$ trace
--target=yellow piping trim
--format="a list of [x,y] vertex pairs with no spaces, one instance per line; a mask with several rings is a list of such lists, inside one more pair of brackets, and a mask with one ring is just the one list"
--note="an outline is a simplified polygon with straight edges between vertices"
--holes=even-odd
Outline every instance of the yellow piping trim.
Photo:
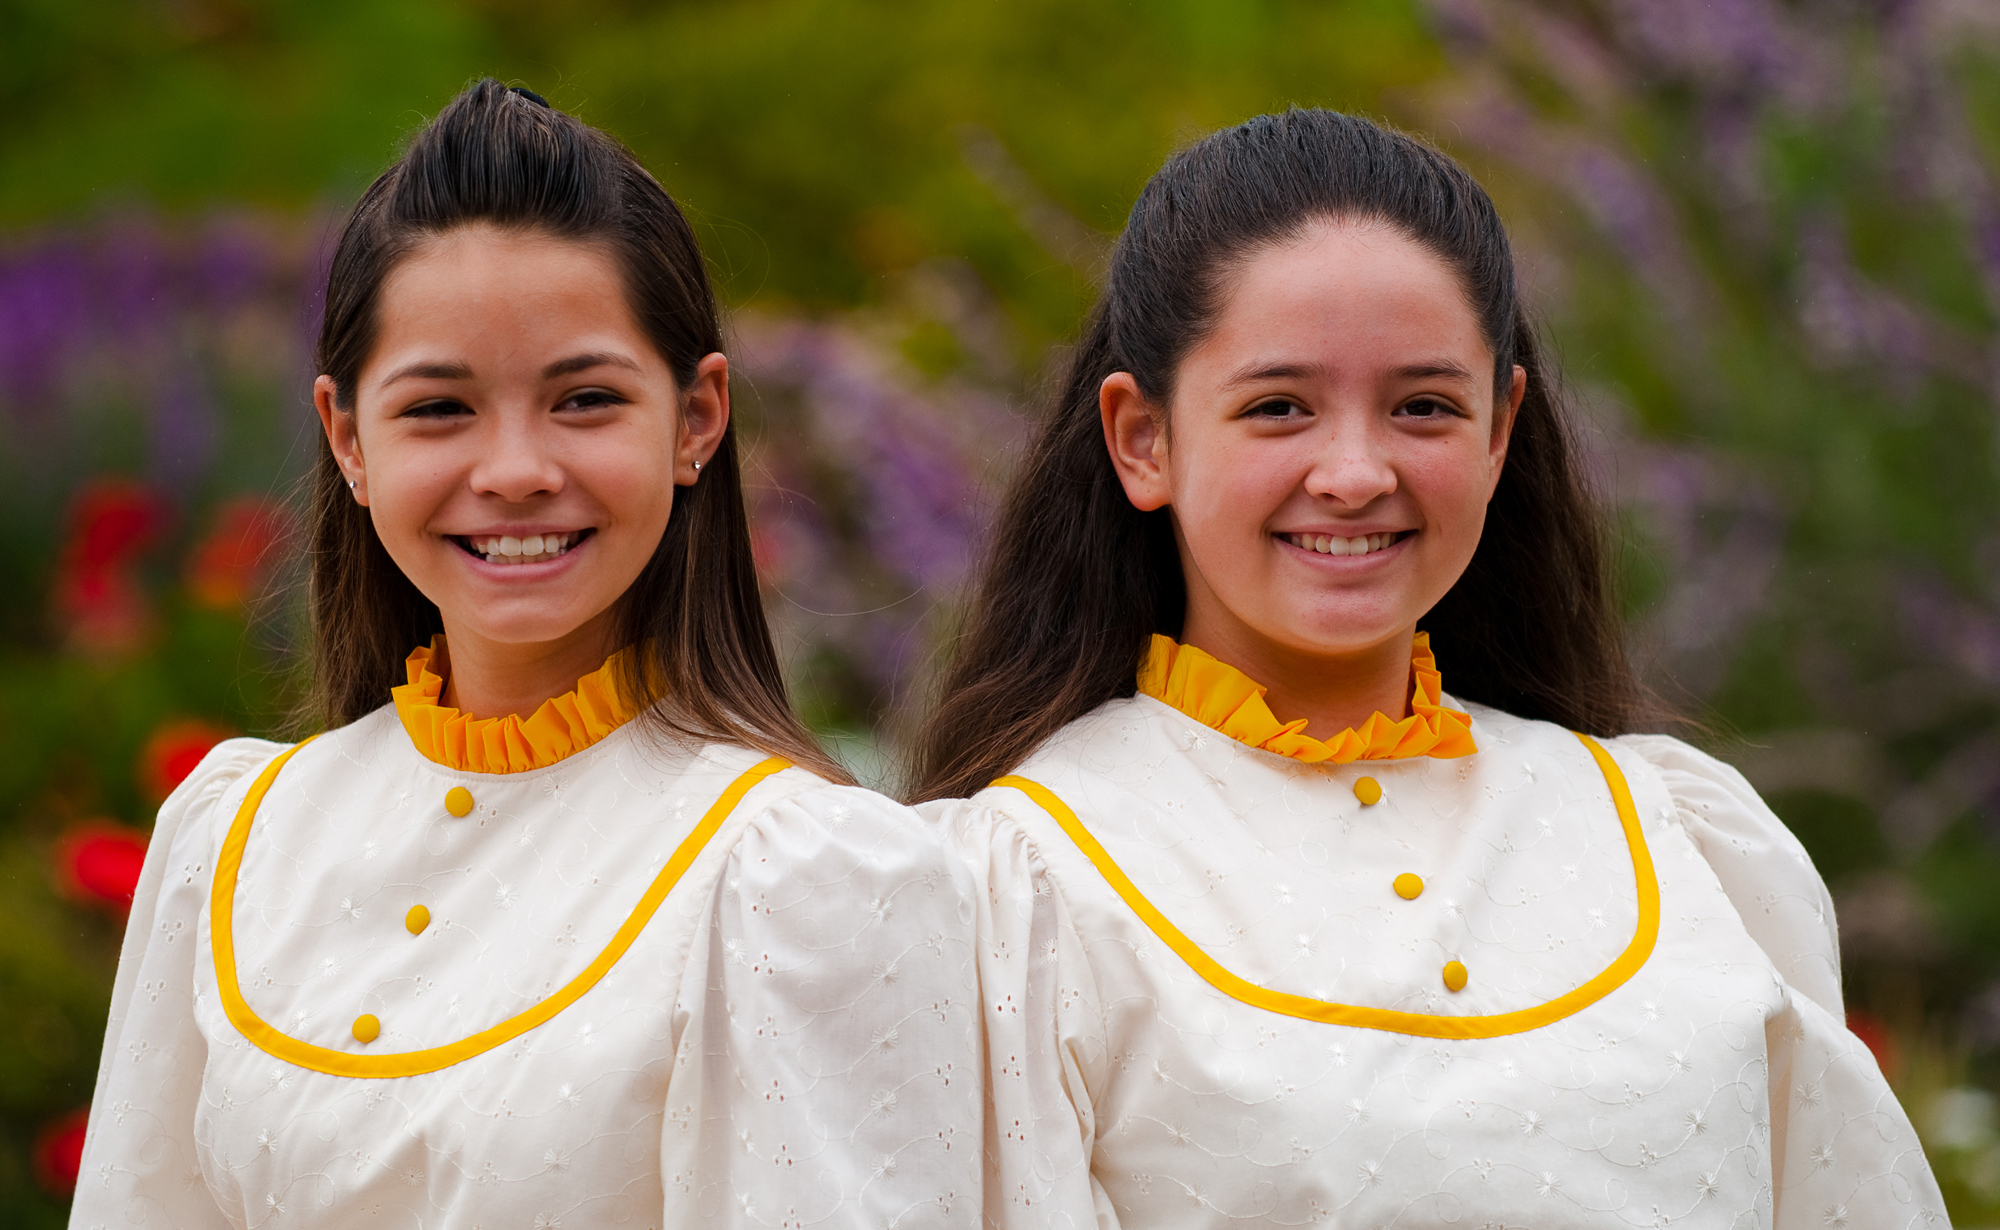
[[1059,797],[1037,782],[1018,776],[1004,776],[992,784],[1020,789],[1053,817],[1140,919],[1206,981],[1231,997],[1258,1008],[1303,1019],[1433,1038],[1465,1039],[1504,1036],[1545,1026],[1582,1010],[1629,980],[1647,961],[1659,936],[1660,898],[1657,877],[1625,779],[1609,754],[1594,740],[1578,732],[1607,781],[1631,855],[1639,908],[1635,936],[1621,955],[1605,970],[1570,992],[1533,1008],[1487,1016],[1426,1015],[1323,1001],[1260,987],[1228,971],[1180,931],[1141,893]]
[[254,815],[284,763],[303,746],[304,742],[286,751],[265,768],[248,792],[221,850],[215,871],[211,897],[211,942],[220,998],[231,1024],[259,1049],[293,1065],[336,1076],[383,1079],[430,1073],[484,1053],[552,1019],[593,987],[631,946],[675,884],[748,791],[761,780],[791,765],[786,759],[770,757],[742,774],[726,789],[667,862],[606,948],[568,984],[530,1009],[477,1034],[440,1047],[383,1055],[361,1055],[316,1046],[283,1034],[259,1018],[242,997],[236,974],[232,931],[234,890]]

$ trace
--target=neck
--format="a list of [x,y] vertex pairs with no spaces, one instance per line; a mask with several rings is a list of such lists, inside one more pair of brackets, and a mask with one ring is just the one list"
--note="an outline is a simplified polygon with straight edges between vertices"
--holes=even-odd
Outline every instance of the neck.
[[448,661],[432,667],[446,679],[440,703],[475,718],[530,717],[544,702],[575,689],[578,680],[600,667],[614,648],[609,643],[610,624],[608,613],[582,625],[567,636],[552,642],[514,643],[488,640],[444,617]]
[[1411,679],[1411,643],[1415,627],[1355,653],[1328,655],[1292,649],[1241,629],[1200,621],[1191,613],[1181,639],[1238,670],[1267,689],[1265,700],[1274,716],[1284,722],[1307,718],[1306,733],[1324,739],[1350,728],[1358,729],[1377,711],[1396,721],[1408,716]]

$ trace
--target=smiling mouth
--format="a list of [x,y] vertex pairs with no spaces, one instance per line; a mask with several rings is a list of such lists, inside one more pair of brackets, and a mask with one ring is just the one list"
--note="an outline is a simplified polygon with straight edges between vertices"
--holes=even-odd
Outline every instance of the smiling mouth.
[[469,554],[486,562],[499,565],[516,565],[548,562],[566,553],[595,533],[593,528],[583,530],[516,537],[509,535],[451,536],[453,542]]
[[1365,535],[1350,538],[1323,534],[1278,534],[1281,539],[1301,549],[1327,555],[1344,556],[1370,554],[1385,549],[1415,532],[1401,531]]

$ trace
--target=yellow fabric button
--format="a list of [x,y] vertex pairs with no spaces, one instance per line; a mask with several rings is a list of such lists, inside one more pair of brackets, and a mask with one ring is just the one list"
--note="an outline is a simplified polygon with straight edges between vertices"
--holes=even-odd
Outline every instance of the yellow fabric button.
[[461,785],[448,791],[445,797],[445,808],[452,816],[462,818],[471,812],[474,802],[470,791]]
[[1406,872],[1399,875],[1393,880],[1393,887],[1396,893],[1404,899],[1409,900],[1414,899],[1420,895],[1424,887],[1422,879],[1415,874]]
[[1450,961],[1443,967],[1443,983],[1451,993],[1461,991],[1468,982],[1468,972],[1465,966],[1457,961]]
[[353,1035],[356,1040],[363,1043],[369,1043],[373,1041],[379,1036],[380,1028],[379,1020],[373,1015],[365,1014],[358,1017],[355,1021],[352,1028]]
[[408,931],[413,935],[421,934],[426,928],[430,920],[430,914],[426,906],[419,904],[410,908],[406,915],[405,924]]
[[1375,805],[1382,797],[1382,789],[1379,783],[1371,777],[1363,776],[1356,781],[1353,788],[1356,798],[1364,805]]

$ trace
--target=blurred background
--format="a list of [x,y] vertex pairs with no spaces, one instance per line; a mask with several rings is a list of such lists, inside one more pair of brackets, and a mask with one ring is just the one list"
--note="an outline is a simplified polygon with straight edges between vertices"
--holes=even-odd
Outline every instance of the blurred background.
[[0,525],[0,843],[0,1224],[60,1225],[75,1172],[123,916],[156,804],[218,737],[286,732],[297,691],[292,493],[316,445],[306,362],[321,275],[343,211],[426,117],[480,73],[522,83],[630,143],[694,216],[734,317],[738,415],[747,437],[759,565],[802,706],[860,772],[878,782],[921,694],[993,499],[1135,192],[1170,149],[1215,128],[1294,102],[1356,110],[1429,136],[1470,164],[1498,198],[1587,430],[1595,478],[1617,509],[1635,648],[1657,688],[1696,717],[1803,838],[1839,900],[1853,1026],[1872,1046],[1917,1119],[1959,1225],[2000,1224],[2000,520],[2000,5],[1986,0],[974,0],[0,0]]

